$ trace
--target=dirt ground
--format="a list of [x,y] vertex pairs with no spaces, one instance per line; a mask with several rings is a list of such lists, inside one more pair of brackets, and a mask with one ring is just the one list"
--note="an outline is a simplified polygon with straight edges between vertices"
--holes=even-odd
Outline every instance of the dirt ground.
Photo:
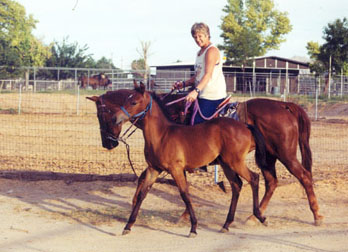
[[[198,236],[193,239],[187,238],[190,228],[189,222],[176,223],[184,209],[184,205],[175,186],[167,183],[156,183],[143,203],[139,216],[129,235],[121,235],[131,210],[131,202],[136,186],[130,170],[119,166],[113,170],[113,174],[108,176],[99,176],[110,174],[110,170],[100,169],[92,172],[86,168],[97,166],[102,168],[109,159],[98,159],[93,156],[94,162],[76,159],[91,150],[99,157],[116,155],[102,150],[97,128],[89,122],[97,119],[86,116],[86,123],[79,132],[80,138],[73,140],[79,144],[77,153],[69,151],[77,147],[69,143],[65,147],[66,152],[57,152],[47,140],[56,141],[51,132],[42,127],[40,134],[30,128],[30,135],[14,137],[17,127],[23,124],[20,117],[8,127],[0,129],[0,138],[4,141],[12,141],[10,147],[0,145],[1,168],[0,173],[0,252],[14,251],[25,252],[60,252],[131,251],[188,252],[263,251],[348,251],[348,197],[347,130],[348,122],[346,113],[334,113],[329,108],[327,117],[323,117],[317,122],[313,122],[311,143],[314,161],[313,168],[314,187],[318,200],[321,214],[325,217],[323,225],[318,227],[313,225],[314,221],[304,192],[297,180],[286,171],[281,165],[277,166],[279,185],[265,213],[268,220],[268,226],[246,221],[252,212],[251,192],[250,186],[244,183],[237,209],[235,222],[228,233],[219,233],[226,217],[231,197],[231,190],[227,185],[227,193],[223,193],[213,182],[213,171],[211,166],[208,173],[197,172],[188,176],[191,196],[198,219]],[[59,116],[50,116],[50,122],[45,122],[55,126],[55,132],[60,132],[60,138],[70,138],[75,131],[58,122]],[[44,146],[36,144],[30,147],[37,156],[30,156],[15,146],[27,147],[34,139]],[[30,171],[19,172],[27,162],[32,162]],[[81,135],[96,131],[96,136],[85,139]],[[40,120],[30,117],[30,121],[40,128],[38,123],[43,118],[40,114]],[[0,122],[8,121],[9,115],[0,115]],[[264,193],[264,183],[260,181],[260,198]],[[40,159],[41,151],[51,162]],[[51,173],[54,164],[61,173]],[[48,138],[41,138],[44,131],[49,133]],[[82,119],[74,116],[70,121]],[[334,108],[340,111],[348,111],[341,108]],[[141,166],[136,171],[140,172]]]
[[135,182],[100,181],[68,183],[62,180],[50,181],[31,181],[0,179],[0,202],[1,206],[0,251],[55,251],[59,252],[120,251],[188,251],[197,252],[210,251],[214,252],[231,251],[347,251],[348,227],[348,194],[347,177],[328,176],[328,178],[315,182],[315,190],[320,204],[321,214],[325,216],[325,223],[319,227],[313,226],[313,219],[302,189],[296,181],[283,183],[277,190],[265,214],[269,223],[267,227],[257,223],[245,223],[252,210],[250,186],[244,185],[237,210],[235,223],[228,233],[218,233],[226,217],[230,200],[230,190],[225,194],[215,186],[192,186],[190,191],[199,222],[198,235],[195,239],[186,238],[189,232],[189,223],[175,223],[185,207],[176,189],[173,185],[156,183],[143,204],[139,217],[130,234],[125,236],[121,235],[131,208],[131,199],[135,189]]

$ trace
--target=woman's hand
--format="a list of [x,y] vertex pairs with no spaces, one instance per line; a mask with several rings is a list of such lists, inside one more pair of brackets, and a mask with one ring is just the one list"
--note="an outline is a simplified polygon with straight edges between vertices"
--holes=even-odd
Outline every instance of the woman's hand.
[[185,84],[184,83],[186,82],[182,81],[177,81],[173,84],[172,89],[172,90],[176,89],[180,90],[179,89],[185,88]]
[[196,100],[198,96],[198,92],[195,90],[191,91],[186,97],[186,101],[189,102],[194,102]]

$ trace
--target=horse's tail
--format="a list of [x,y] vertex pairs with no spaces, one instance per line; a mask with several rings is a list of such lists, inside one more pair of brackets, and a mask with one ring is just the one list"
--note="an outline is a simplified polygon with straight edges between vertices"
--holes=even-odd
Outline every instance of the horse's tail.
[[256,126],[251,125],[247,124],[248,129],[250,130],[254,138],[255,144],[256,145],[255,150],[255,160],[260,169],[265,169],[263,168],[267,167],[266,154],[266,147],[264,138],[262,134]]
[[299,140],[298,138],[301,154],[302,160],[302,164],[306,170],[310,172],[312,175],[312,154],[309,143],[311,127],[311,123],[309,118],[307,114],[299,105],[292,103],[286,103],[287,109],[296,117],[298,121],[299,133]]

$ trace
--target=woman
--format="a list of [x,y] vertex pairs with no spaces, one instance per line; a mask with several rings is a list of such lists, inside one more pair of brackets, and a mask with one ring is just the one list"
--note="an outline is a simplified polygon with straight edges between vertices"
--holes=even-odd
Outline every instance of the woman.
[[[197,54],[195,66],[195,75],[189,80],[181,82],[176,82],[174,85],[175,88],[181,88],[187,86],[192,86],[195,88],[187,95],[186,100],[189,102],[193,102],[198,99],[199,106],[202,113],[205,117],[209,117],[215,113],[216,109],[226,96],[226,84],[222,69],[222,62],[219,50],[214,46],[212,44],[210,40],[210,34],[209,27],[203,23],[195,23],[191,29],[192,36],[199,47],[201,48]],[[206,121],[197,113],[193,124],[197,124]]]

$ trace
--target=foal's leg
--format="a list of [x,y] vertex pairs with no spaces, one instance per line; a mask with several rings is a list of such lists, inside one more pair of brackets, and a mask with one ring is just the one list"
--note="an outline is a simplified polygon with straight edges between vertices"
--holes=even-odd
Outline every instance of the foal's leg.
[[138,182],[138,187],[136,191],[135,195],[133,199],[133,205],[131,214],[122,234],[124,235],[130,233],[132,225],[135,223],[141,204],[150,189],[156,180],[160,173],[161,172],[151,167],[148,167],[141,175]]
[[175,169],[171,172],[171,174],[174,179],[179,190],[181,196],[185,204],[190,216],[191,226],[189,237],[195,237],[197,234],[196,230],[197,226],[197,220],[195,216],[191,201],[189,197],[188,188],[188,186],[185,175],[183,170]]
[[262,216],[262,215],[259,208],[259,199],[258,195],[259,183],[259,174],[255,173],[248,169],[244,162],[244,160],[240,160],[240,161],[235,162],[233,166],[230,166],[234,168],[235,172],[243,178],[251,185],[253,198],[253,213],[258,220],[262,223],[264,223],[266,218]]
[[[182,214],[177,221],[177,223],[180,223],[182,221],[188,221],[189,219],[189,211],[187,207],[186,207],[184,212]],[[184,173],[184,174],[186,182],[187,183],[187,174],[185,170]],[[187,191],[189,190],[189,186],[187,185]]]
[[306,192],[310,207],[311,210],[314,216],[315,224],[316,225],[318,226],[322,224],[323,220],[324,217],[319,214],[319,206],[314,192],[313,185],[312,176],[310,172],[305,169],[297,159],[298,158],[294,158],[290,160],[289,159],[283,160],[281,160],[282,162],[287,168],[299,181],[304,188]]
[[137,188],[135,193],[133,197],[132,204],[132,208],[134,208],[137,201],[138,196],[141,189],[142,189],[143,185],[144,182],[146,177],[147,169],[144,169],[146,170],[142,172],[138,179],[137,184]]
[[234,218],[237,205],[239,197],[243,182],[242,181],[236,173],[232,171],[229,167],[221,163],[224,173],[228,180],[231,186],[232,190],[232,197],[230,207],[225,223],[222,228],[220,232],[228,232],[230,224],[234,221]]

